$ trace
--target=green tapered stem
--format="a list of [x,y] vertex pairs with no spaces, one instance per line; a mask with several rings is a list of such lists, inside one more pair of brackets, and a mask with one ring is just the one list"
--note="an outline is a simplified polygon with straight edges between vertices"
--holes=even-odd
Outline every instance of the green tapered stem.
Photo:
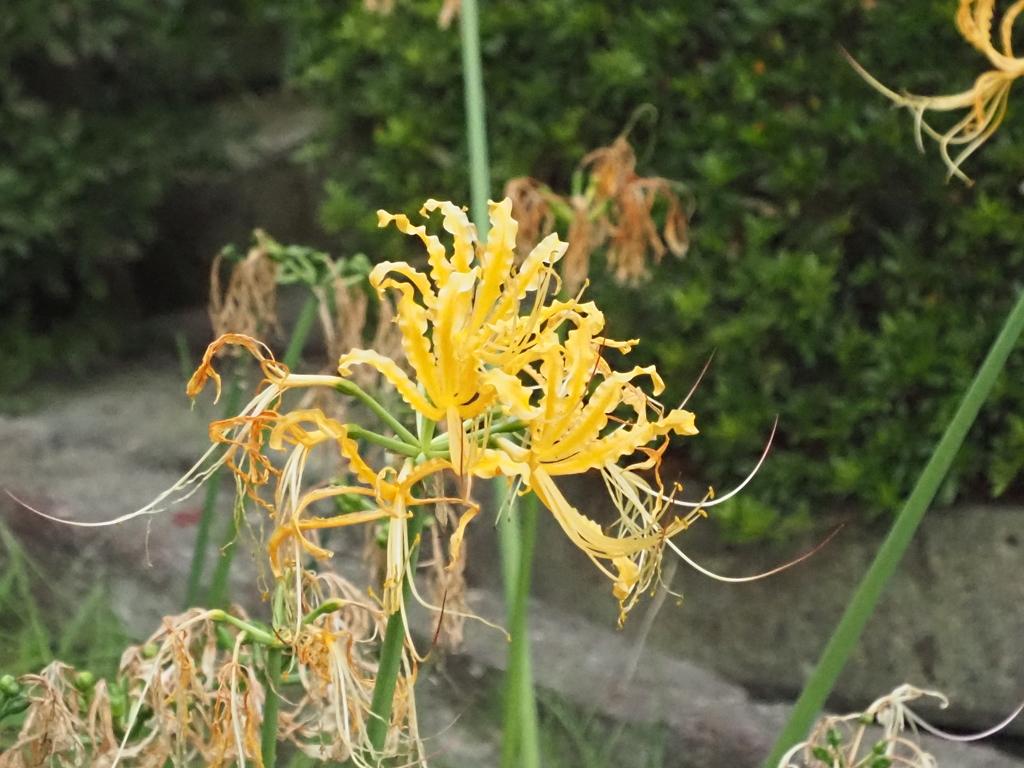
[[[370,759],[376,759],[384,749],[390,723],[395,691],[400,670],[405,638],[405,626],[401,611],[397,611],[388,618],[381,650],[377,677],[371,701],[370,716],[367,725],[367,734],[371,745],[376,754]],[[420,507],[415,507],[408,522],[408,539],[411,547],[407,575],[403,585],[403,601],[407,607],[412,601],[412,592],[409,579],[413,578],[418,564],[419,548],[418,540],[423,531],[423,514]],[[391,521],[390,525],[395,525],[397,521]]]
[[267,652],[266,679],[263,719],[261,727],[261,752],[263,768],[275,768],[277,743],[277,725],[279,705],[279,698],[278,689],[280,685],[283,651],[279,648],[271,648]]
[[[510,766],[518,753],[520,765],[532,768],[539,765],[536,706],[533,694],[527,625],[527,607],[537,514],[535,497],[523,510],[523,531],[519,529],[519,520],[503,515],[499,525],[499,533],[509,626],[512,639],[506,685],[506,711],[502,766]],[[471,215],[481,240],[486,238],[489,227],[488,200],[490,192],[490,174],[486,130],[486,116],[480,45],[478,0],[463,0],[461,7],[462,56],[471,196]],[[500,481],[497,485],[499,495],[507,489]]]
[[1022,293],[968,389],[871,566],[854,595],[795,706],[789,719],[765,764],[765,768],[775,768],[787,750],[805,738],[862,632],[887,582],[894,572],[902,555],[934,497],[949,468],[1024,328],[1024,293]]
[[[185,608],[202,604],[201,588],[202,578],[219,488],[219,479],[224,465],[216,469],[208,479],[204,503],[196,534],[190,571],[186,587]],[[243,358],[239,358],[231,375],[224,411],[226,419],[236,415],[240,405],[243,376],[247,361]]]
[[[226,607],[229,600],[229,581],[231,565],[237,545],[238,529],[238,518],[232,513],[226,527],[207,599],[207,605],[211,607]],[[285,352],[282,362],[291,371],[300,363],[300,356],[316,318],[319,302],[312,294],[306,301],[297,320]],[[235,415],[239,404],[234,404],[229,410],[229,415]],[[208,490],[208,499],[211,494]]]
[[487,203],[490,192],[490,174],[486,133],[486,116],[480,44],[478,4],[476,0],[463,0],[461,7],[461,32],[465,106],[470,175],[471,201],[471,215],[481,239],[486,237],[489,220]]
[[[521,499],[518,515],[503,515],[499,530],[506,598],[508,627],[511,638],[506,678],[501,768],[539,768],[540,764],[536,701],[533,690],[528,625],[528,604],[538,517],[538,499],[531,493]],[[507,498],[508,490],[504,483],[499,483],[499,499]]]

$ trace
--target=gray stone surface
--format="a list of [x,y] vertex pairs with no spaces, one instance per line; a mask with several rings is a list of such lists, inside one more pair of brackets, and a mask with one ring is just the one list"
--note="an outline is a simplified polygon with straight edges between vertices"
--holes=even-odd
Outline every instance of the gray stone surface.
[[[950,708],[935,715],[938,723],[979,730],[998,722],[1024,699],[1024,656],[1020,645],[1024,624],[1024,509],[966,504],[954,509],[933,509],[924,520],[837,685],[833,705],[845,709],[860,705],[905,682],[945,692],[951,698]],[[841,523],[849,523],[827,547],[806,562],[765,580],[739,585],[713,581],[681,564],[673,586],[683,594],[682,605],[666,604],[651,630],[651,646],[697,663],[764,695],[787,699],[800,690],[888,530],[886,524],[870,525],[838,517],[824,519],[817,530],[783,545],[725,545],[715,539],[711,524],[700,524],[675,540],[703,566],[728,577],[756,574],[786,562],[813,548]],[[618,610],[605,580],[555,530],[541,531],[538,558],[548,573],[535,581],[536,596],[602,623],[613,621]],[[574,484],[566,491],[599,520],[610,514],[605,497],[587,482]],[[624,629],[630,636],[639,630],[640,621],[632,616]],[[1017,720],[1010,732],[1024,735],[1024,721]]]
[[[668,723],[667,766],[755,766],[785,718],[785,706],[757,703],[739,685],[762,691],[789,693],[799,688],[884,532],[852,525],[811,561],[769,580],[738,586],[715,583],[681,568],[674,584],[686,595],[681,606],[668,602],[658,615],[634,679],[627,682],[625,671],[644,618],[642,605],[621,632],[614,630],[617,608],[607,583],[546,518],[537,553],[533,639],[538,683],[568,700],[623,722]],[[953,699],[944,722],[963,728],[987,726],[1012,710],[1024,692],[1024,663],[1018,650],[1022,618],[1024,515],[1012,509],[972,507],[930,514],[839,686],[841,709],[862,705],[904,682],[942,689]],[[138,508],[172,484],[204,450],[207,422],[221,411],[205,397],[191,410],[180,371],[169,361],[160,367],[127,369],[81,383],[54,386],[39,393],[44,406],[29,415],[0,417],[0,486],[49,514],[82,521],[107,520]],[[39,519],[2,494],[0,512],[56,581],[82,571],[69,565],[84,559],[103,568],[112,584],[116,610],[135,635],[149,634],[162,614],[179,611],[201,494],[163,515],[108,528],[73,528]],[[680,542],[706,566],[731,575],[755,572],[785,561],[814,544],[820,532],[784,546],[728,547],[714,541],[707,525]],[[431,727],[450,757],[491,765],[495,740],[452,727],[453,738],[443,741],[465,699],[437,696],[430,701]],[[481,614],[500,620],[496,562],[488,514],[473,525],[471,576],[474,603]],[[501,633],[470,624],[465,654],[448,662],[484,672],[502,668],[507,646]],[[981,746],[942,752],[941,765],[1008,767],[1022,764]],[[258,610],[259,599],[246,558],[241,556],[235,596]],[[586,485],[575,488],[589,513],[600,518],[603,494]],[[354,552],[339,565],[355,573],[360,567]]]

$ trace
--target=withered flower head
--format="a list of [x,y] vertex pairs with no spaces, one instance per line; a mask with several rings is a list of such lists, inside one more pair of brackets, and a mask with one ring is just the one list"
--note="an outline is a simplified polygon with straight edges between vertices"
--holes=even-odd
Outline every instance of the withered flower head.
[[[635,153],[623,133],[610,145],[590,152],[580,162],[580,171],[589,169],[589,182],[583,194],[559,196],[536,180],[526,177],[511,179],[506,186],[505,195],[513,201],[512,215],[519,223],[517,246],[523,252],[552,230],[555,216],[569,220],[568,249],[564,257],[562,278],[567,292],[574,296],[587,278],[590,255],[598,248],[607,246],[608,266],[619,284],[635,286],[649,277],[646,253],[651,252],[657,264],[667,251],[680,258],[686,254],[688,247],[687,216],[670,181],[659,177],[643,177],[637,174]],[[665,223],[660,233],[652,215],[658,199],[665,202]]]

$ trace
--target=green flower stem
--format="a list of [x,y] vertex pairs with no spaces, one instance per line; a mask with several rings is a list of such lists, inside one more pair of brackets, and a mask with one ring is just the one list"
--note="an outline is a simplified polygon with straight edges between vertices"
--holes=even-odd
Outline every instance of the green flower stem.
[[313,611],[311,612],[302,619],[302,625],[307,626],[321,616],[330,613],[340,610],[344,605],[343,601],[335,598],[325,601]]
[[[207,481],[207,485],[202,512],[197,528],[190,571],[186,588],[185,608],[196,606],[202,603],[201,589],[202,579],[219,488],[219,480],[224,465],[215,470]],[[232,372],[224,409],[225,417],[229,418],[236,415],[241,403],[243,377],[247,362],[244,358],[239,357]]]
[[[531,493],[521,499],[518,515],[502,515],[499,530],[506,598],[508,627],[511,638],[505,688],[504,721],[501,768],[539,768],[540,761],[536,702],[533,689],[528,626],[528,604],[538,516],[538,499]],[[509,491],[504,483],[498,482],[499,509],[504,509]]]
[[[398,611],[389,616],[381,649],[377,677],[371,702],[370,718],[367,724],[367,735],[374,751],[378,756],[384,749],[390,723],[395,691],[400,670],[406,632],[402,612]],[[407,607],[413,596],[409,579],[414,578],[419,556],[419,543],[424,523],[424,515],[419,506],[412,510],[412,515],[408,522],[407,533],[410,545],[410,553],[406,579],[403,584],[403,601]],[[391,525],[397,524],[392,520]]]
[[267,659],[265,671],[266,678],[264,703],[263,720],[261,726],[261,754],[264,768],[275,768],[277,744],[277,727],[279,704],[279,694],[278,689],[280,684],[283,652],[280,647],[272,647],[267,653]]
[[434,438],[434,434],[436,423],[433,421],[421,416],[421,425],[419,425],[419,434],[420,438],[419,442],[421,451],[424,455],[431,453],[431,446]]
[[418,453],[420,449],[420,441],[375,399],[353,382],[346,379],[335,385],[336,389],[340,392],[354,397],[361,401],[399,436],[406,446],[413,446]]
[[310,295],[306,300],[297,319],[282,361],[289,370],[293,370],[298,364],[310,332],[318,314],[319,302],[314,295]]
[[[527,426],[525,421],[517,419],[512,420],[494,425],[487,429],[479,429],[466,433],[466,439],[471,442],[476,438],[486,434],[488,435],[505,434],[518,431],[523,429]],[[429,448],[432,453],[445,449],[448,445],[449,439],[447,434],[442,434],[432,439],[429,444]]]
[[[415,458],[421,454],[423,449],[418,445],[410,445],[402,441],[387,437],[363,428],[354,424],[347,424],[349,438],[358,439],[363,439],[369,442],[382,446],[395,453],[411,458]],[[433,451],[430,455],[434,455]]]
[[210,620],[227,623],[232,625],[249,635],[254,640],[268,647],[283,647],[282,643],[270,632],[252,623],[245,621],[225,612],[225,611],[217,609],[210,612]]
[[[207,604],[211,606],[222,607],[229,603],[229,580],[231,566],[237,545],[239,519],[237,514],[232,514],[225,531],[207,599]],[[317,315],[319,303],[315,296],[311,295],[305,303],[291,335],[282,362],[290,370],[294,370],[300,361],[302,352]],[[234,415],[239,405],[235,404],[229,411],[230,415]]]
[[462,0],[460,17],[461,41],[466,121],[469,157],[471,197],[471,215],[481,239],[486,237],[489,223],[488,200],[490,189],[490,178],[486,128],[486,116],[480,43],[478,3],[474,0]]
[[775,768],[785,752],[805,737],[854,647],[880,596],[945,476],[960,447],[1024,328],[1024,293],[1022,293],[972,382],[866,575],[854,595],[795,706],[789,720],[765,764],[765,768]]

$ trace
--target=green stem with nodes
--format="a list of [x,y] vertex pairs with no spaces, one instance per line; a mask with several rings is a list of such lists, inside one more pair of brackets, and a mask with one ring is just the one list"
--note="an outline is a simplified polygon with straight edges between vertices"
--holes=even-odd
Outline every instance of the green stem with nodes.
[[[208,479],[202,512],[197,528],[190,571],[186,588],[185,608],[196,606],[202,603],[201,590],[202,579],[219,488],[219,481],[224,465],[218,467]],[[243,376],[248,362],[240,356],[234,367],[228,387],[228,393],[225,405],[225,418],[230,418],[236,415],[241,403]]]
[[336,384],[335,388],[341,393],[355,397],[363,403],[400,437],[407,445],[415,447],[418,454],[420,441],[375,399],[353,382],[346,379]]
[[512,515],[517,500],[509,495],[508,485],[499,481],[496,486],[499,508],[503,513],[506,504],[511,504],[508,515],[503,514],[499,526],[499,539],[502,555],[508,627],[511,639],[505,685],[504,722],[501,768],[539,768],[540,762],[536,700],[533,692],[528,625],[528,604],[538,516],[538,499],[531,493],[524,497],[518,505],[519,515]]
[[[389,728],[398,676],[400,671],[406,633],[402,611],[396,611],[388,620],[381,648],[377,677],[371,702],[370,716],[367,725],[367,734],[375,755],[370,758],[375,760],[383,752]],[[424,523],[424,514],[419,507],[413,509],[407,527],[410,549],[408,565],[403,585],[403,601],[407,607],[412,600],[412,591],[409,580],[414,578],[419,556],[419,543]],[[397,521],[392,520],[390,525],[396,525]]]
[[[240,509],[229,520],[225,531],[207,599],[207,604],[213,606],[225,606],[229,601],[229,579],[231,566],[237,544]],[[319,303],[315,296],[310,296],[305,303],[291,335],[282,363],[291,371],[300,363],[300,356],[317,315]],[[238,404],[229,410],[232,416],[237,410]]]
[[1024,293],[1022,293],[973,380],[871,566],[854,595],[795,706],[772,752],[764,764],[765,768],[775,768],[787,750],[804,738],[824,704],[887,583],[936,493],[960,447],[1024,328]]

